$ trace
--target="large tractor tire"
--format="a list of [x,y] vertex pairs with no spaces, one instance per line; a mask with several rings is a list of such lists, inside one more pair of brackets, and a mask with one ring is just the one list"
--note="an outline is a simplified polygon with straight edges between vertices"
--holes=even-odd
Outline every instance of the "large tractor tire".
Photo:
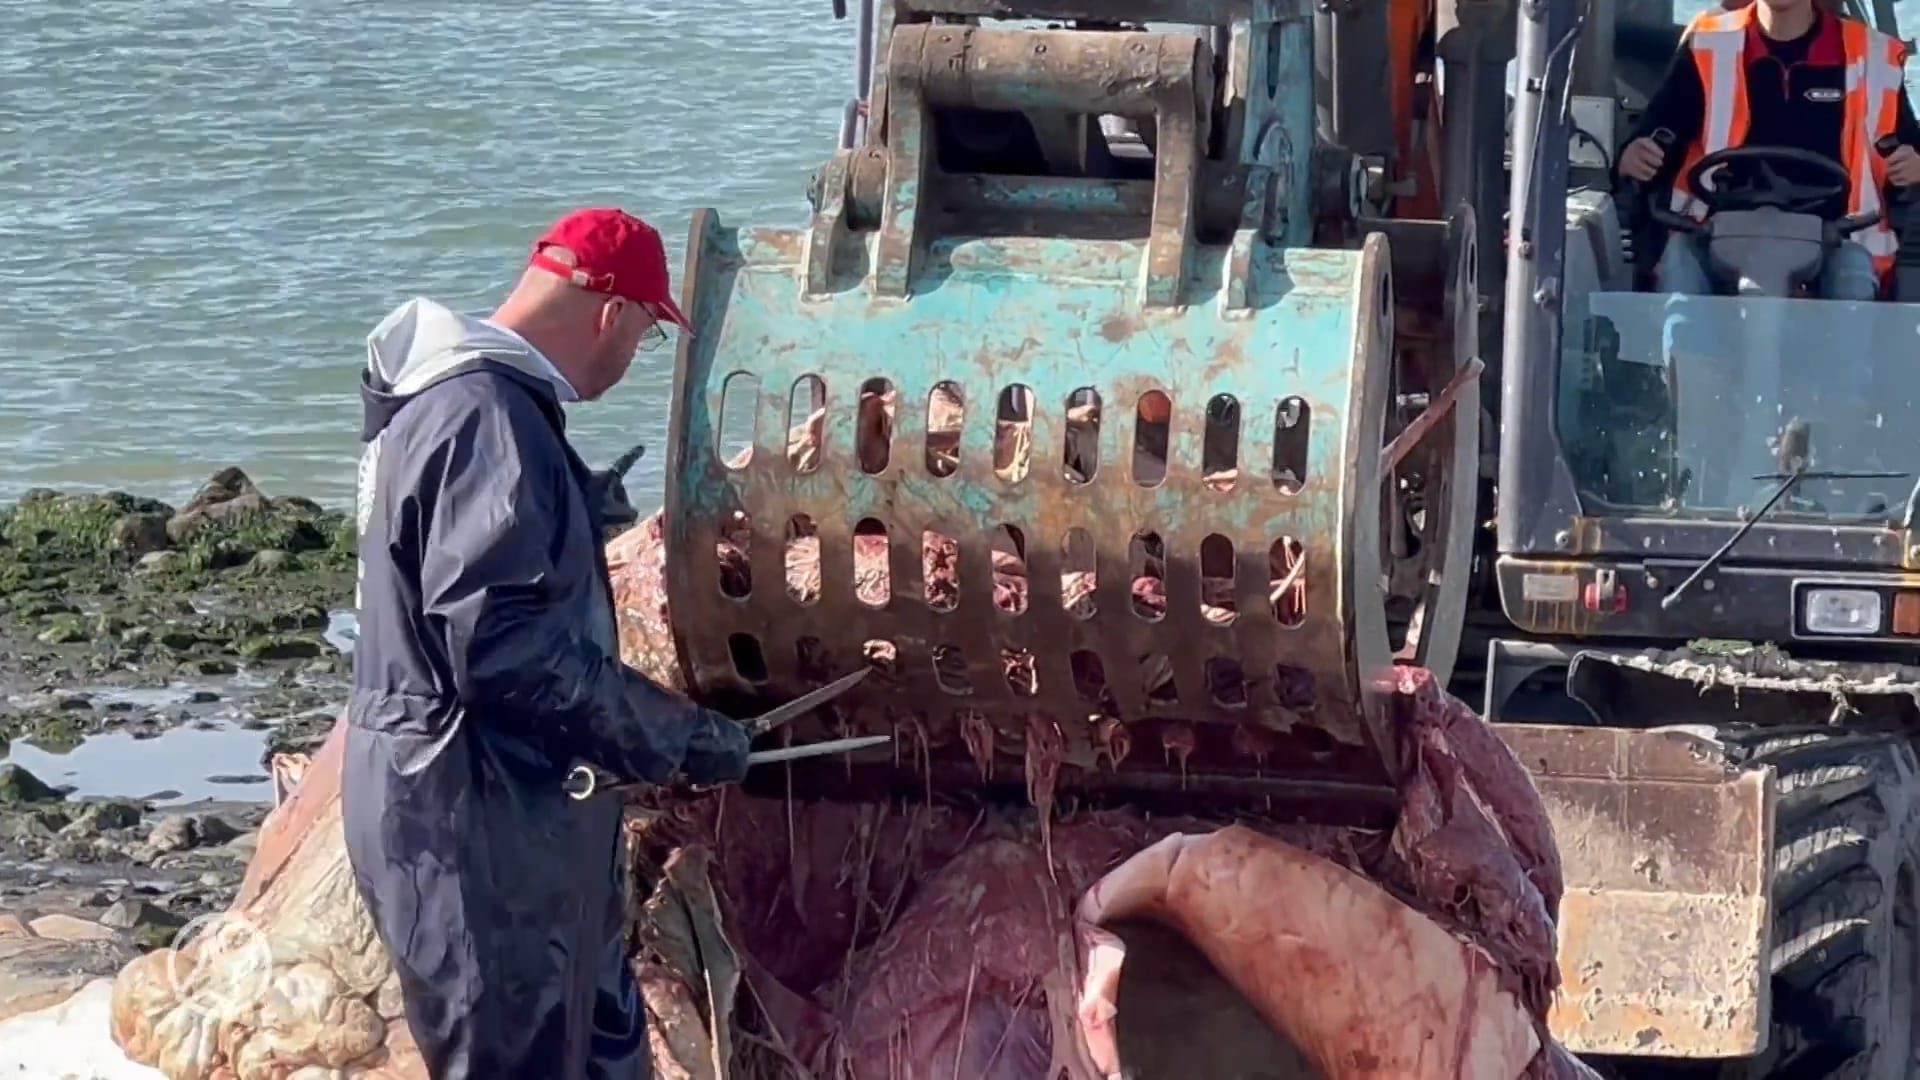
[[1727,1071],[1741,1080],[1804,1078],[1899,1080],[1920,1077],[1920,996],[1915,986],[1920,957],[1920,909],[1916,905],[1916,879],[1920,866],[1920,762],[1909,737],[1831,728],[1721,729],[1716,736],[1737,762],[1774,765],[1778,795],[1774,879],[1772,1026],[1769,1049]]

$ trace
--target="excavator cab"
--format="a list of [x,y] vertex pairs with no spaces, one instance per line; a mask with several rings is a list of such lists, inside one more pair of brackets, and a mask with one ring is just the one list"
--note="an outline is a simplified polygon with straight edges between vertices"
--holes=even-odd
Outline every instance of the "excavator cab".
[[[1642,926],[1612,949],[1562,936],[1568,1045],[1627,1058],[1726,1058],[1735,1076],[1846,1075],[1853,1055],[1880,1063],[1861,1075],[1907,1075],[1903,1049],[1870,1035],[1851,1041],[1807,1009],[1873,1029],[1906,1023],[1913,944],[1894,929],[1915,917],[1897,875],[1911,873],[1904,809],[1858,845],[1898,871],[1839,869],[1882,890],[1858,915],[1869,943],[1857,965],[1872,987],[1846,992],[1809,966],[1825,949],[1795,943],[1849,884],[1802,872],[1794,852],[1815,848],[1823,821],[1806,794],[1833,770],[1853,770],[1871,789],[1882,763],[1911,753],[1900,735],[1915,725],[1913,647],[1920,639],[1920,543],[1916,543],[1920,458],[1900,435],[1920,420],[1920,371],[1909,361],[1920,331],[1919,293],[1902,280],[1875,302],[1799,296],[1849,223],[1807,214],[1807,193],[1755,188],[1717,195],[1707,224],[1658,222],[1639,192],[1616,186],[1612,160],[1676,50],[1689,10],[1624,1],[1522,5],[1514,99],[1493,558],[1500,608],[1485,648],[1483,713],[1498,724],[1546,725],[1568,741],[1582,729],[1688,741],[1693,759],[1716,769],[1771,769],[1745,806],[1704,772],[1681,784],[1625,751],[1572,757],[1536,773],[1544,788],[1606,806],[1597,819],[1621,823],[1618,848],[1585,825],[1559,832],[1570,865],[1597,887],[1593,911],[1566,916],[1562,925]],[[1727,288],[1711,296],[1661,292],[1648,279],[1670,227],[1706,230]],[[1625,976],[1667,936],[1687,943],[1687,961],[1637,979]],[[1649,852],[1688,850],[1708,836],[1716,853],[1682,869]],[[1870,798],[1901,808],[1910,800],[1896,767]],[[1890,4],[1839,9],[1896,33]],[[1757,165],[1778,150],[1757,147],[1701,162],[1694,178],[1738,155]],[[1902,260],[1912,259],[1915,238],[1902,235]]]
[[[1635,287],[1648,292],[1662,291],[1653,271],[1671,237],[1683,235],[1704,238],[1702,265],[1714,294],[1820,296],[1820,271],[1838,244],[1881,218],[1877,213],[1836,218],[1822,209],[1850,184],[1847,172],[1831,160],[1789,147],[1745,145],[1713,154],[1676,179],[1708,209],[1705,221],[1673,211],[1670,192],[1615,178],[1612,191],[1634,257],[1631,270]],[[1617,63],[1615,115],[1622,121],[1617,142],[1623,143],[1681,44],[1681,36],[1689,11],[1663,12],[1657,8],[1622,8],[1612,34]],[[1819,0],[1825,9],[1897,34],[1894,12],[1882,1],[1869,5],[1861,0]],[[1899,233],[1910,215],[1901,192],[1890,190],[1881,210]],[[1651,134],[1672,156],[1682,152],[1671,130],[1657,129]],[[1882,282],[1881,299],[1901,295],[1897,273]],[[1591,133],[1576,124],[1575,144],[1589,141]],[[1918,281],[1903,290],[1907,296],[1920,296]]]
[[[1769,521],[1847,522],[1870,528],[1904,521],[1915,468],[1889,433],[1909,427],[1920,396],[1912,365],[1895,360],[1920,330],[1920,307],[1889,299],[1874,303],[1826,299],[1816,289],[1828,257],[1849,237],[1887,216],[1904,225],[1904,201],[1835,220],[1820,213],[1850,182],[1845,169],[1822,157],[1786,147],[1740,146],[1705,156],[1680,181],[1707,211],[1702,221],[1671,209],[1667,193],[1610,177],[1612,161],[1597,148],[1624,140],[1587,127],[1631,124],[1679,44],[1683,14],[1622,6],[1611,38],[1623,56],[1608,100],[1604,80],[1590,81],[1572,108],[1567,258],[1555,416],[1573,487],[1585,513],[1600,519],[1650,514],[1675,520],[1744,520],[1756,514],[1793,467],[1815,472],[1765,510]],[[1696,237],[1714,295],[1684,296],[1661,289],[1652,272],[1665,245]],[[1838,13],[1897,33],[1890,7],[1837,0]]]

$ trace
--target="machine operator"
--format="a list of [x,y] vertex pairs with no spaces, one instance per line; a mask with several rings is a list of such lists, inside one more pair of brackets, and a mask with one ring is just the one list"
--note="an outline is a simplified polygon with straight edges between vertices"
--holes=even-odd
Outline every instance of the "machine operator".
[[[1825,10],[1818,0],[1727,0],[1731,10],[1709,10],[1690,22],[1671,66],[1619,158],[1618,171],[1624,178],[1653,185],[1676,211],[1703,221],[1707,209],[1686,189],[1686,172],[1705,155],[1736,146],[1774,146],[1802,149],[1836,160],[1852,175],[1850,190],[1822,210],[1828,220],[1883,208],[1886,187],[1920,184],[1920,131],[1902,79],[1908,50],[1901,42],[1862,23]],[[1891,271],[1898,240],[1884,220],[1855,233],[1826,260],[1818,285],[1827,299],[1873,300]],[[1697,295],[1712,294],[1699,235],[1671,236],[1656,269],[1661,291]],[[1796,172],[1793,161],[1770,166],[1786,182],[1819,184],[1825,177]]]

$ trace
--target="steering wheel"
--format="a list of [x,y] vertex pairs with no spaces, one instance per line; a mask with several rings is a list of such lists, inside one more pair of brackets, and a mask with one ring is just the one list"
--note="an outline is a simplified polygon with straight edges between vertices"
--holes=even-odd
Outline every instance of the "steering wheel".
[[[1686,190],[1706,206],[1708,214],[1772,207],[1790,213],[1816,213],[1827,203],[1846,194],[1852,186],[1849,171],[1830,157],[1799,148],[1780,146],[1743,146],[1726,148],[1704,156],[1690,168],[1684,179]],[[1771,166],[1788,163],[1823,172],[1831,179],[1826,183],[1798,183],[1785,180]],[[1728,165],[1746,165],[1742,183],[1709,188],[1703,183],[1708,173]]]
[[[1790,213],[1819,213],[1831,201],[1844,196],[1851,189],[1851,177],[1846,168],[1827,156],[1792,147],[1759,145],[1727,148],[1704,156],[1689,169],[1682,180],[1686,190],[1706,207],[1708,221],[1719,212],[1774,208]],[[1674,232],[1698,234],[1706,232],[1708,223],[1671,210],[1659,194],[1642,185],[1647,215],[1655,222]],[[1836,242],[1882,220],[1881,209],[1841,217],[1828,223],[1829,236]],[[1798,183],[1785,180],[1770,166],[1781,163],[1801,165],[1831,177],[1827,183]],[[1741,184],[1709,188],[1704,181],[1707,174],[1726,165],[1750,164]],[[1674,149],[1670,135],[1662,142],[1670,154]]]

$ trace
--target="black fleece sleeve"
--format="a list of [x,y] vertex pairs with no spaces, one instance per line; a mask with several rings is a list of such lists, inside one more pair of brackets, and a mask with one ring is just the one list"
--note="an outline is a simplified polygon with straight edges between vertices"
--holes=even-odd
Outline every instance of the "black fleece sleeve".
[[1704,121],[1705,91],[1692,56],[1689,37],[1683,37],[1659,87],[1650,99],[1643,114],[1626,141],[1649,137],[1661,127],[1671,131],[1675,137],[1672,145],[1666,147],[1666,156],[1655,183],[1661,186],[1670,185],[1680,166],[1684,151],[1699,135]]

